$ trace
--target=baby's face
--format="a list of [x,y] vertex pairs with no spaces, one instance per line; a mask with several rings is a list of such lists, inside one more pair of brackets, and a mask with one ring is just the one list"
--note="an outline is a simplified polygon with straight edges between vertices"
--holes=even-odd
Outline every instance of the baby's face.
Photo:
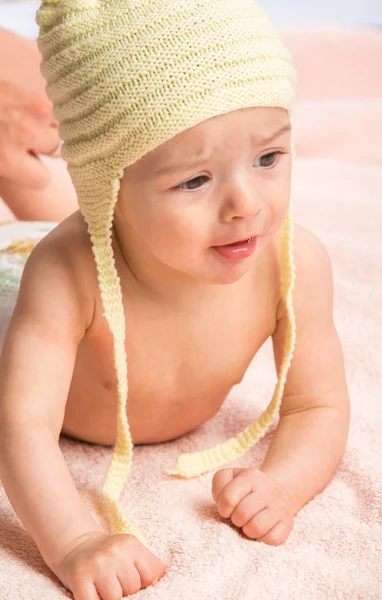
[[[165,265],[198,279],[214,283],[228,283],[240,279],[249,269],[252,263],[279,229],[286,215],[290,196],[291,164],[291,138],[288,112],[278,108],[250,108],[235,111],[207,120],[178,135],[146,155],[125,170],[115,216],[126,234],[127,248],[134,244]],[[252,256],[239,260],[229,260],[215,251],[214,246],[245,240],[257,235],[256,250]]]

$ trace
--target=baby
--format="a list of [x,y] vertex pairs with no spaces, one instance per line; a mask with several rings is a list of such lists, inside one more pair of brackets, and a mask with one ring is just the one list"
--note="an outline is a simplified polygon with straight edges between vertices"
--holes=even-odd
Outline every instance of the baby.
[[[252,539],[272,545],[284,544],[292,530],[294,515],[330,482],[345,450],[349,424],[349,401],[341,346],[333,320],[333,278],[330,260],[323,243],[303,227],[293,227],[290,194],[292,155],[290,114],[293,106],[295,76],[288,52],[265,12],[252,0],[146,0],[45,0],[38,12],[42,69],[64,144],[62,152],[77,191],[80,210],[61,223],[38,244],[27,261],[1,357],[0,476],[12,506],[35,541],[47,565],[78,600],[117,600],[152,584],[165,574],[165,564],[149,550],[141,533],[121,512],[119,498],[131,466],[133,445],[166,442],[191,431],[215,415],[234,385],[239,384],[255,354],[271,336],[279,381],[267,410],[245,431],[214,449],[179,457],[175,474],[189,478],[214,469],[211,492],[219,514]],[[110,513],[111,533],[105,533],[80,498],[58,446],[60,433],[96,444],[116,445],[103,490]],[[219,468],[242,455],[262,436],[279,413],[279,422],[261,468]]]

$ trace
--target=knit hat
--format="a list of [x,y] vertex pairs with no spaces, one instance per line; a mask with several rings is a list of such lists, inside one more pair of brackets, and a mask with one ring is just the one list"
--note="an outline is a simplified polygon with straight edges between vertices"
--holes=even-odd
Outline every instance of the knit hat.
[[[253,107],[281,107],[291,112],[294,101],[295,72],[289,54],[265,11],[253,0],[43,0],[37,14],[39,29],[38,46],[42,55],[41,71],[47,82],[47,93],[54,106],[53,114],[59,122],[59,134],[64,143],[62,153],[77,193],[80,210],[87,224],[95,259],[104,314],[113,337],[118,396],[118,419],[117,438],[112,458],[106,474],[103,493],[108,505],[112,532],[131,533],[145,543],[144,537],[120,510],[119,499],[125,482],[131,470],[133,446],[126,411],[128,395],[127,362],[125,343],[125,320],[120,282],[116,269],[111,236],[114,210],[124,169],[177,134],[207,119],[238,109]],[[241,456],[264,435],[278,411],[294,349],[295,327],[292,299],[294,272],[292,252],[292,205],[280,230],[281,252],[281,291],[289,317],[283,360],[275,392],[269,406],[255,422],[236,437],[201,453],[180,454],[175,470],[167,472],[185,477],[193,477],[215,469]]]

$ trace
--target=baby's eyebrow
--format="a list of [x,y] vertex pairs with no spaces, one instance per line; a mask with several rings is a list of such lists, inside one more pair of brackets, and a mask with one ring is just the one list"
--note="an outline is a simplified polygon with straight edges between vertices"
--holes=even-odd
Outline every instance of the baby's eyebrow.
[[175,163],[168,164],[165,163],[163,166],[153,170],[152,174],[156,177],[174,172],[181,170],[185,170],[189,168],[196,167],[200,163],[205,162],[205,159],[202,159],[202,152],[198,152],[193,155],[189,154],[187,156]]
[[[194,167],[205,162],[203,158],[204,151],[200,150],[192,154],[188,154],[187,156],[175,163],[165,164],[163,166],[153,170],[152,174],[156,177],[181,170]],[[259,136],[255,134],[249,134],[250,139],[258,146],[264,146],[283,134],[291,130],[291,124],[289,123],[278,130],[266,136]]]
[[256,135],[250,134],[250,138],[253,140],[256,145],[260,146],[265,145],[269,143],[286,132],[291,131],[291,124],[290,122],[285,125],[275,132],[267,136],[260,137]]

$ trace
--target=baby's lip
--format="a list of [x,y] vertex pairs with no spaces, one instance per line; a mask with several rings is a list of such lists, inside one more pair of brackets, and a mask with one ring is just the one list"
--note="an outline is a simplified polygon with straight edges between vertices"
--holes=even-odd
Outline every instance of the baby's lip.
[[236,245],[244,244],[250,242],[251,242],[258,236],[252,235],[249,236],[245,238],[240,238],[242,239],[238,240],[235,241],[217,245],[214,247],[219,246],[224,246],[233,245],[238,244]]

